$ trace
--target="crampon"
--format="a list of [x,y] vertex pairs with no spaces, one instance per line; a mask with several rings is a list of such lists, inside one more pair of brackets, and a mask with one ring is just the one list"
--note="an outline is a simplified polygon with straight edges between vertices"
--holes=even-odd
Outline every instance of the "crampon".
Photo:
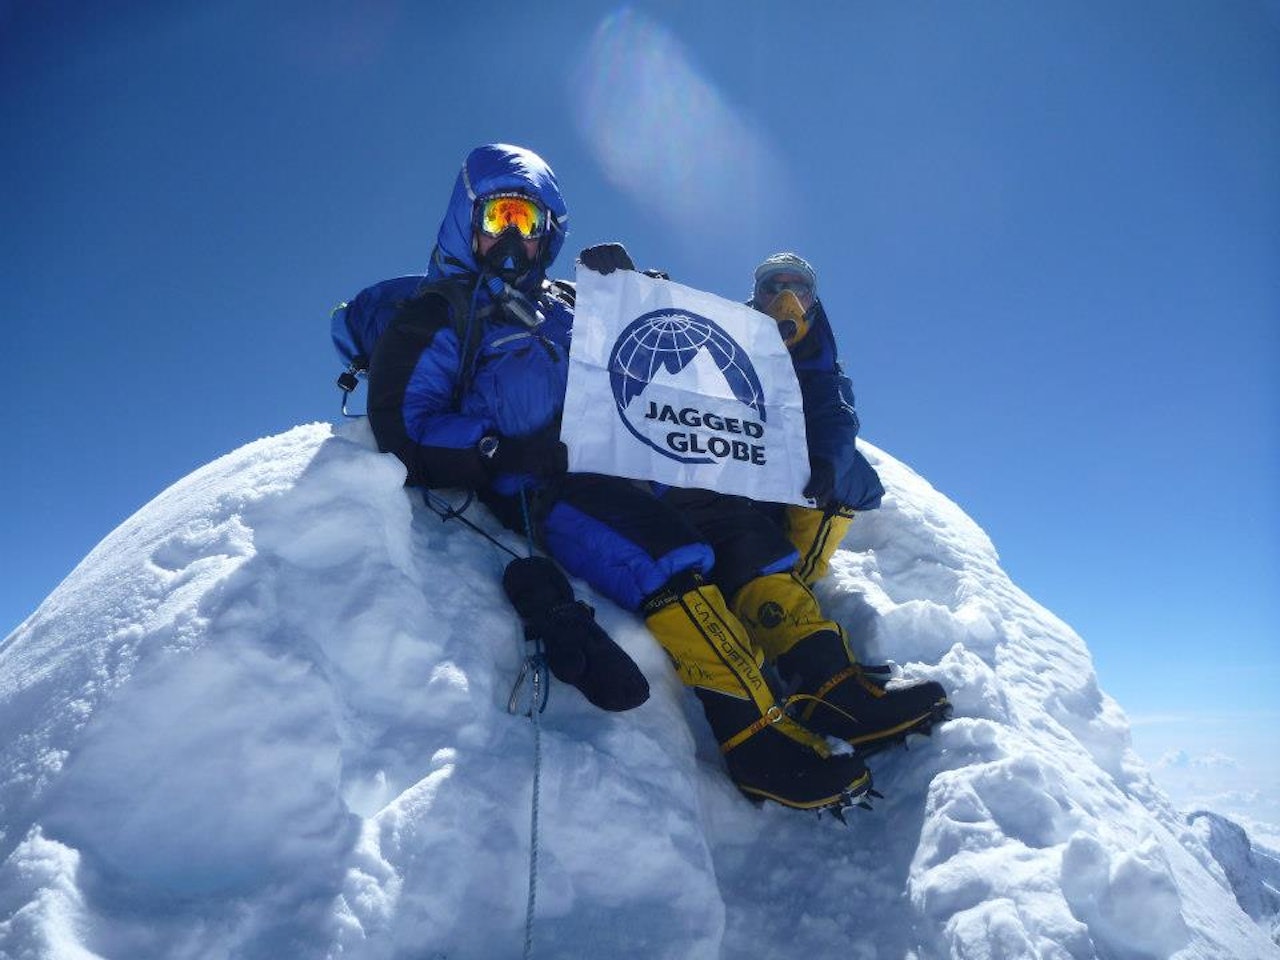
[[820,819],[824,813],[829,815],[843,824],[848,825],[845,814],[848,810],[855,808],[868,811],[873,809],[871,799],[883,799],[883,795],[873,788],[869,788],[856,793],[847,791],[834,801],[816,810]]

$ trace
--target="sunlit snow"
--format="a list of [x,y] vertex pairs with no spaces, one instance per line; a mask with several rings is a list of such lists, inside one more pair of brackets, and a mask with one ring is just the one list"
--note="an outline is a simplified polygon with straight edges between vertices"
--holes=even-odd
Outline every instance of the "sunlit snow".
[[[0,956],[18,958],[519,958],[525,949],[536,733],[542,762],[532,957],[757,958],[1275,958],[1276,858],[1218,819],[1183,817],[1156,787],[1129,745],[1127,718],[1098,685],[1084,641],[1009,581],[987,536],[959,509],[901,463],[865,444],[889,491],[882,510],[859,517],[819,592],[866,660],[896,662],[905,676],[937,678],[951,690],[957,718],[870,763],[883,801],[840,822],[745,800],[727,780],[703,719],[639,619],[577,587],[651,680],[651,701],[627,714],[605,714],[557,683],[539,725],[506,709],[524,655],[521,634],[498,584],[507,555],[456,522],[444,523],[405,488],[399,462],[374,452],[365,424],[305,426],[246,446],[178,482],[106,538],[0,650]],[[467,516],[497,532],[477,506]]]

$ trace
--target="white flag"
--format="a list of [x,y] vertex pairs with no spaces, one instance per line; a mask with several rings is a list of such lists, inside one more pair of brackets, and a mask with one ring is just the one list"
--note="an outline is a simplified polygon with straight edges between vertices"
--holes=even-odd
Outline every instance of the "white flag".
[[635,271],[616,271],[606,276],[580,268],[562,432],[572,472],[593,472],[746,496],[761,501],[806,504],[801,491],[810,477],[802,399],[791,359],[772,319],[747,306],[672,282],[653,279]]

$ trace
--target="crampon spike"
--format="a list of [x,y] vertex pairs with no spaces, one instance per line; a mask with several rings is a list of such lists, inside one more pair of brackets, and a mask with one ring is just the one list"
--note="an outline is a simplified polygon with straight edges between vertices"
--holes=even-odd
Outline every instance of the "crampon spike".
[[818,809],[819,818],[824,813],[829,814],[844,825],[848,827],[848,822],[845,816],[846,811],[855,807],[867,810],[873,809],[866,797],[882,798],[882,794],[869,787],[856,793],[846,791],[829,804]]

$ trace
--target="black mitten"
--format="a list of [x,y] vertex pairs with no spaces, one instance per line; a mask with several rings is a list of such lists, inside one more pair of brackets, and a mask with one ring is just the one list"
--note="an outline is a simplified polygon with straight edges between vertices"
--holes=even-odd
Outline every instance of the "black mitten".
[[827,459],[816,457],[811,457],[811,476],[803,491],[805,497],[814,500],[817,506],[824,509],[829,506],[834,492],[835,480],[833,464]]
[[599,244],[583,249],[579,255],[579,260],[583,266],[598,273],[606,275],[616,270],[635,270],[635,265],[625,248],[622,244],[610,242]]
[[524,622],[527,635],[541,640],[545,646],[548,666],[554,676],[580,690],[589,701],[604,710],[623,711],[640,705],[649,698],[648,682],[630,656],[611,639],[595,620],[593,610],[586,604],[576,600],[568,580],[555,564],[542,556],[512,560],[504,573],[503,584],[508,597]]
[[567,472],[568,458],[567,447],[553,434],[543,432],[523,437],[493,437],[496,442],[493,454],[485,460],[494,473],[524,473],[545,478],[555,477]]

